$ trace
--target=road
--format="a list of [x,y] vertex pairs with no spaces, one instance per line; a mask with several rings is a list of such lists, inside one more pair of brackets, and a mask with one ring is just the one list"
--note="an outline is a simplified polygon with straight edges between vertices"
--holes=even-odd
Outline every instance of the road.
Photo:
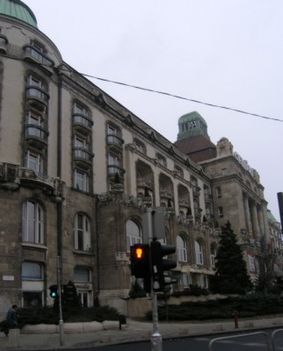
[[[245,332],[237,334],[227,335],[220,335],[193,337],[182,338],[167,340],[163,340],[163,351],[208,351],[210,340],[214,339],[210,349],[212,351],[271,351],[271,335],[273,330],[267,330],[252,332]],[[140,342],[138,343],[132,343],[120,345],[104,346],[92,348],[95,351],[151,351],[151,347],[150,342]],[[277,351],[283,351],[283,330],[276,334],[274,340],[276,348],[274,349]],[[268,342],[270,342],[270,348],[268,348]]]

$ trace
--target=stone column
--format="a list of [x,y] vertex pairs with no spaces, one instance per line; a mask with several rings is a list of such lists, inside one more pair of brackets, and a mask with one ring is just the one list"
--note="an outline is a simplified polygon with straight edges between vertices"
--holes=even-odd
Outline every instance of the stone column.
[[160,206],[160,193],[159,178],[160,172],[156,169],[153,170],[154,174],[154,189],[153,189],[155,201],[155,206],[158,207]]
[[250,213],[249,204],[248,198],[246,194],[243,194],[244,201],[245,217],[246,225],[248,234],[250,234],[252,230],[252,226]]
[[263,214],[262,207],[260,204],[257,209],[258,211],[259,226],[260,228],[260,236],[262,237],[264,234],[264,225]]
[[258,219],[257,212],[257,208],[255,202],[253,202],[252,205],[252,217],[254,233],[254,237],[256,238],[260,238],[260,232]]

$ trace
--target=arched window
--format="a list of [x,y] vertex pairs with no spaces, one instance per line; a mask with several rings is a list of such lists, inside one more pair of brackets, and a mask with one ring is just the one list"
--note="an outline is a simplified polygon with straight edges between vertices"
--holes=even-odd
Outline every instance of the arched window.
[[91,249],[91,237],[90,222],[88,218],[85,214],[79,213],[75,215],[74,232],[74,246],[76,250],[85,251],[90,251]]
[[126,229],[127,247],[127,251],[130,251],[130,246],[131,246],[137,243],[141,243],[142,241],[142,234],[140,226],[135,222],[132,220],[128,220],[126,224]]
[[196,260],[196,264],[203,265],[204,261],[203,254],[203,248],[200,242],[199,241],[195,241],[195,250]]
[[177,243],[176,241],[177,249],[177,253],[178,261],[181,262],[186,262],[188,261],[187,252],[187,246],[185,241],[182,237],[178,235],[177,238]]
[[23,205],[23,218],[22,239],[23,241],[38,244],[44,244],[44,212],[41,206],[37,202],[28,200]]

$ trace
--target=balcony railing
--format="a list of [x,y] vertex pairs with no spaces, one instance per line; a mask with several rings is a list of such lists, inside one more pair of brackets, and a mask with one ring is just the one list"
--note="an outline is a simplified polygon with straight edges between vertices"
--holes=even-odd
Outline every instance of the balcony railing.
[[115,135],[110,134],[108,135],[107,136],[107,144],[109,145],[113,145],[121,148],[124,142],[123,139]]
[[91,120],[86,116],[82,114],[74,113],[73,116],[73,125],[78,127],[82,127],[84,129],[89,132],[91,129],[93,124],[92,120]]
[[88,150],[84,148],[80,147],[74,147],[74,159],[78,161],[83,161],[89,163],[91,162],[93,157],[95,155]]
[[43,65],[47,67],[52,67],[54,66],[54,62],[46,55],[32,46],[25,46],[24,49],[24,58],[30,60],[34,61]]
[[27,98],[36,100],[38,102],[41,104],[47,105],[48,104],[49,96],[45,91],[40,88],[36,86],[28,86],[26,89],[26,94]]
[[48,134],[49,134],[47,130],[44,128],[40,126],[32,124],[26,124],[25,127],[25,137],[28,139],[33,139],[33,140],[45,143],[47,142]]
[[114,177],[117,173],[119,175],[117,176],[123,177],[124,173],[125,173],[124,169],[118,166],[114,165],[108,165],[108,174],[110,177]]

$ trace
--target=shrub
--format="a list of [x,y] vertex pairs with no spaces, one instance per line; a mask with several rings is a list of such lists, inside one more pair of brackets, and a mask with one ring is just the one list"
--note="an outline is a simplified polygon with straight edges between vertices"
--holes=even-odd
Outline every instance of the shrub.
[[[233,318],[235,311],[239,311],[239,317],[251,317],[270,314],[283,313],[283,298],[277,295],[271,295],[257,294],[253,293],[246,296],[228,297],[226,299],[216,300],[212,300],[204,302],[184,302],[178,305],[159,306],[159,319],[164,320],[166,319],[179,321],[192,320],[200,320]],[[151,311],[145,315],[147,319],[151,319]]]
[[[73,314],[64,313],[63,318],[65,322],[81,322],[96,321],[101,322],[105,320],[119,320],[121,316],[116,309],[108,306],[102,306],[100,307],[82,308],[81,310]],[[43,307],[41,308],[24,308],[18,309],[18,316],[19,324],[20,328],[27,324],[59,324],[59,314],[55,311],[53,307]]]

